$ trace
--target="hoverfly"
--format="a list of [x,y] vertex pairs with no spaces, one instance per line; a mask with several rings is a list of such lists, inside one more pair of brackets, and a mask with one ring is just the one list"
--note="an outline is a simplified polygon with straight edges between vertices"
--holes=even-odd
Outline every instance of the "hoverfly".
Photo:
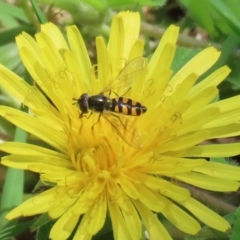
[[[147,108],[140,103],[128,98],[122,97],[131,89],[133,82],[137,80],[141,71],[146,65],[146,59],[141,57],[134,59],[127,64],[120,72],[118,76],[111,81],[109,85],[102,90],[99,94],[90,96],[88,93],[83,93],[78,99],[72,98],[76,102],[72,104],[78,105],[78,106],[81,111],[80,118],[84,117],[91,110],[90,118],[93,112],[98,112],[99,116],[98,121],[93,126],[99,122],[102,115],[111,125],[118,134],[126,143],[132,147],[137,148],[141,148],[142,144],[140,135],[137,131],[133,126],[129,127],[129,125],[124,123],[122,119],[123,115],[135,116],[139,116],[147,111]],[[114,93],[118,97],[114,98],[110,98],[110,93]],[[109,92],[109,97],[104,94],[107,92]]]

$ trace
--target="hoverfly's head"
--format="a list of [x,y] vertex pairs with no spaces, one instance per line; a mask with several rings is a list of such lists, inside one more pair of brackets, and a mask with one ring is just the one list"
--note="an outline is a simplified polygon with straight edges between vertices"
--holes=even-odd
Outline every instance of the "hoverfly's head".
[[80,109],[82,113],[88,113],[89,108],[88,101],[89,95],[86,93],[82,94],[78,99],[73,98],[74,101],[77,101],[72,104],[74,105],[78,105],[78,106]]

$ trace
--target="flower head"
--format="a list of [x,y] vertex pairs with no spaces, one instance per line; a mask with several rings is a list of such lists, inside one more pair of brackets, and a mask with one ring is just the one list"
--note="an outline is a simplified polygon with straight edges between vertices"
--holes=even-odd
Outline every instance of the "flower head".
[[[29,108],[30,112],[26,113],[4,106],[0,106],[0,115],[49,144],[51,149],[25,143],[7,142],[0,145],[0,149],[11,154],[2,158],[2,164],[19,169],[27,169],[39,173],[42,182],[54,184],[52,188],[28,200],[8,213],[7,219],[13,219],[22,216],[29,216],[47,212],[52,219],[57,219],[50,233],[50,239],[67,239],[76,227],[75,239],[91,239],[103,226],[108,213],[110,217],[115,239],[141,239],[142,222],[149,233],[151,239],[171,239],[170,235],[153,213],[161,213],[180,230],[190,234],[196,234],[200,229],[199,220],[212,227],[224,232],[230,227],[227,221],[199,202],[192,198],[188,190],[170,179],[176,179],[204,189],[215,191],[235,191],[239,188],[240,170],[236,167],[211,162],[207,162],[204,158],[236,155],[240,152],[238,143],[215,145],[200,145],[204,140],[239,135],[239,96],[218,102],[213,101],[218,94],[217,85],[226,78],[230,71],[226,66],[218,69],[199,83],[196,83],[199,77],[209,69],[217,60],[220,54],[216,49],[210,47],[200,52],[174,75],[170,67],[175,53],[178,28],[172,25],[168,28],[155,52],[149,61],[143,58],[144,43],[139,38],[140,18],[138,13],[122,12],[113,19],[109,40],[107,46],[101,36],[96,38],[97,60],[97,70],[91,63],[83,40],[76,26],[69,27],[67,31],[68,44],[57,27],[50,23],[43,25],[35,40],[24,32],[16,38],[22,60],[37,86],[31,86],[6,68],[0,65],[0,74],[1,84],[14,96]],[[109,84],[113,87],[113,80],[117,85],[118,92],[109,92],[103,95],[111,99],[121,97],[120,92],[127,98],[136,101],[147,107],[147,112],[139,116],[129,116],[117,113],[111,116],[110,111],[87,113],[80,117],[81,112],[74,100],[86,92],[89,96],[101,94]],[[192,213],[198,220],[192,217],[188,212]]]

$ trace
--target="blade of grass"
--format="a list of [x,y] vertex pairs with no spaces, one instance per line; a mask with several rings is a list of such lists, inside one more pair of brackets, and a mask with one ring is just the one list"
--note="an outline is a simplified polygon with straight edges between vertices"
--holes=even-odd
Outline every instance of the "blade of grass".
[[31,3],[36,15],[38,19],[41,24],[46,23],[47,23],[47,20],[45,16],[37,4],[38,3],[34,0],[30,0]]
[[[29,21],[24,12],[22,9],[14,5],[7,3],[5,3],[1,1],[0,3],[1,15],[4,14],[6,14],[15,19],[17,19],[23,22],[28,24],[29,22]],[[16,25],[19,26],[19,23]]]
[[1,231],[0,232],[0,239],[2,240],[6,240],[4,239],[8,240],[14,236],[15,236],[20,233],[26,230],[30,227],[34,220],[29,220],[31,221],[28,221],[20,223],[15,224]]
[[29,22],[27,18],[22,9],[11,4],[0,1],[0,7],[1,11],[0,18],[1,26],[1,30],[4,29],[8,29],[16,28],[20,27],[21,24],[18,22],[20,21],[24,24],[29,24]]
[[[23,192],[24,174],[23,170],[14,169],[12,168],[8,168],[3,188],[1,203],[0,214],[0,229],[1,229],[6,225],[8,221],[5,219],[5,215],[13,208],[21,204],[23,197]],[[26,142],[27,134],[26,132],[19,128],[16,128],[14,139],[15,142]]]
[[222,16],[223,16],[225,20],[228,25],[232,30],[234,34],[236,34],[239,38],[240,36],[240,23],[238,19],[228,7],[224,2],[225,1],[215,0],[209,0],[209,2],[216,11]]
[[240,207],[236,210],[235,214],[235,218],[233,228],[232,234],[230,240],[238,240],[240,235]]

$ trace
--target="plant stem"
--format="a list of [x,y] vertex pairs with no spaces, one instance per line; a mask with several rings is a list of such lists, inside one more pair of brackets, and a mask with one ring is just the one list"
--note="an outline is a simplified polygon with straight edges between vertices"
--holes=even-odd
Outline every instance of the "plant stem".
[[[221,49],[221,45],[213,42],[206,41],[202,41],[195,39],[195,38],[180,34],[178,38],[178,45],[179,45],[190,48],[205,48],[211,46],[213,46],[217,48],[217,49]],[[141,24],[141,32],[144,34],[146,34],[154,38],[161,38],[164,33],[166,29],[162,28],[143,22]],[[236,50],[232,52],[232,56],[239,58],[240,58],[240,50]]]

